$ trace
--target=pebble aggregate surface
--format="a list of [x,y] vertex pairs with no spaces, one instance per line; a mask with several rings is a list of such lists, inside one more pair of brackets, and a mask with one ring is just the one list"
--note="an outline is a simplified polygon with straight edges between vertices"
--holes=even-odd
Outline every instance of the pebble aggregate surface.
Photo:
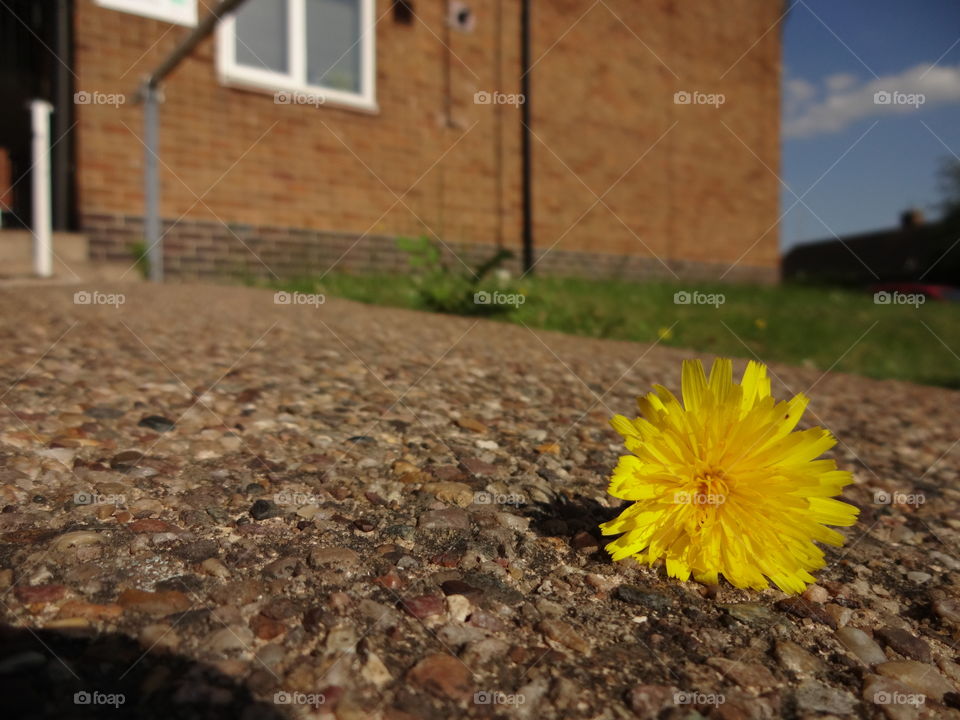
[[678,582],[630,560],[612,564],[597,527],[624,507],[606,493],[608,475],[624,449],[607,422],[613,413],[634,414],[635,398],[657,382],[678,390],[681,360],[697,354],[655,346],[573,337],[490,321],[373,307],[331,298],[318,305],[276,304],[272,292],[240,287],[120,285],[98,290],[125,296],[120,306],[74,303],[75,287],[1,288],[0,365],[0,686],[11,717],[320,718],[387,720],[469,718],[956,718],[960,719],[960,392],[779,365],[770,368],[777,397],[805,391],[813,400],[801,427],[823,424],[841,440],[829,455],[855,476],[844,497],[862,511],[844,547],[826,549],[828,565],[803,596]]

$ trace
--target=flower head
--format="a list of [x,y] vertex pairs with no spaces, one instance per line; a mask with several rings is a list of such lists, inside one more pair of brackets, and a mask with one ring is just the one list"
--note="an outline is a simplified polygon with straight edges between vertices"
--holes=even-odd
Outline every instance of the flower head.
[[699,360],[682,363],[682,403],[662,385],[638,401],[641,416],[633,421],[619,414],[610,423],[623,437],[630,454],[621,457],[611,479],[609,494],[634,502],[615,519],[601,525],[603,534],[622,534],[606,546],[615,561],[630,556],[651,565],[663,557],[669,575],[685,581],[692,575],[700,582],[715,584],[721,574],[736,587],[762,589],[771,581],[787,593],[800,593],[814,578],[809,572],[825,567],[824,553],[813,541],[839,546],[845,541],[842,534],[825,526],[850,526],[856,522],[858,509],[833,497],[853,480],[849,472],[838,470],[833,460],[817,458],[837,442],[828,431],[819,427],[793,432],[809,400],[800,393],[789,401],[775,402],[764,365],[750,361],[739,385],[733,382],[731,360],[715,359],[708,379]]

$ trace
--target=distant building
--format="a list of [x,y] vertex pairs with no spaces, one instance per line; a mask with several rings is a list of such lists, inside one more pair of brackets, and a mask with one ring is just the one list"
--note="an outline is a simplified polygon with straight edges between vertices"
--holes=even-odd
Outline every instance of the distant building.
[[[190,277],[235,273],[291,275],[337,269],[398,269],[404,262],[393,241],[400,236],[437,236],[472,262],[500,246],[520,253],[523,225],[520,1],[250,0],[164,82],[160,147],[165,266],[169,274]],[[531,0],[530,94],[530,211],[537,271],[607,277],[692,276],[773,281],[778,277],[778,186],[780,105],[782,0],[605,0]],[[55,229],[79,231],[87,238],[92,260],[129,260],[132,245],[143,241],[143,119],[135,93],[142,77],[159,66],[196,20],[197,0],[8,0],[3,4],[0,83],[5,99],[0,145],[9,149],[15,179],[29,168],[29,128],[23,102],[38,96],[53,102]],[[14,188],[13,211],[21,219],[30,219],[27,181]],[[214,3],[199,3],[201,18]]]
[[920,210],[911,209],[902,213],[899,227],[837,238],[829,238],[796,246],[784,255],[782,266],[783,279],[790,280],[836,283],[852,285],[866,285],[884,282],[923,282],[933,284],[960,285],[960,228],[943,222],[926,223]]

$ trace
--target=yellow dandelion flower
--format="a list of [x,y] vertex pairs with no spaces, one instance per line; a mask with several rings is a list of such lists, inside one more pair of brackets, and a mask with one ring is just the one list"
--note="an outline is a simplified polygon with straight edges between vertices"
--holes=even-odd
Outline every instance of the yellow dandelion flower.
[[630,556],[651,565],[663,557],[669,575],[684,581],[691,577],[708,584],[717,583],[720,573],[735,587],[761,589],[768,587],[767,578],[787,593],[801,593],[815,579],[810,573],[825,566],[824,553],[813,541],[839,546],[845,541],[842,534],[825,526],[850,526],[856,522],[858,508],[833,498],[853,479],[849,472],[838,470],[833,460],[817,458],[837,442],[828,431],[819,427],[793,432],[809,400],[800,393],[789,401],[774,401],[765,365],[749,362],[739,385],[733,382],[731,360],[715,359],[708,379],[699,360],[682,363],[682,403],[662,385],[638,401],[641,416],[633,421],[619,414],[610,421],[632,454],[621,457],[611,479],[609,494],[634,502],[616,518],[599,526],[604,534],[621,536],[606,546],[614,561]]
[[673,331],[671,327],[660,327],[657,332],[659,340],[667,340],[672,339],[673,335]]

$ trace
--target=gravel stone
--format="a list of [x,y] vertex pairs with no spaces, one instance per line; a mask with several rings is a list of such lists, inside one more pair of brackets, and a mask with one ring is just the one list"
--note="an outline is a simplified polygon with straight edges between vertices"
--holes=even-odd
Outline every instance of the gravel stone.
[[927,643],[903,629],[891,627],[884,627],[879,630],[877,634],[891,649],[906,657],[929,664],[932,658],[930,649]]
[[457,701],[465,701],[471,698],[473,693],[473,685],[471,673],[462,661],[449,655],[443,654],[434,654],[425,658],[412,668],[407,676],[409,681],[436,696]]
[[718,670],[724,676],[731,679],[744,689],[766,689],[776,686],[778,682],[770,670],[761,664],[745,662],[718,657],[708,658],[707,663]]
[[579,653],[585,654],[589,652],[591,647],[588,641],[569,624],[559,620],[551,619],[546,619],[539,623],[538,628],[546,637],[571,649]]
[[856,656],[866,664],[871,666],[888,661],[888,659],[878,644],[868,635],[861,630],[848,626],[837,629],[836,635],[845,648]]
[[406,599],[401,601],[400,606],[413,617],[421,619],[436,615],[444,614],[446,606],[444,600],[440,597],[433,595],[424,595]]
[[782,618],[779,614],[771,610],[768,606],[757,603],[739,603],[735,604],[725,604],[719,605],[733,617],[744,623],[763,626],[771,626]]
[[837,629],[837,620],[826,609],[819,605],[813,604],[803,598],[788,598],[777,603],[779,609],[797,617],[808,618],[815,622],[824,624],[833,629]]
[[960,626],[960,601],[952,599],[938,599],[933,604],[933,608],[936,613],[941,619],[950,624],[956,626]]
[[210,653],[219,655],[235,651],[243,651],[249,649],[254,641],[254,636],[250,629],[242,626],[238,627],[228,627],[217,630],[209,634],[202,643],[202,648]]
[[641,606],[653,610],[660,611],[664,611],[670,608],[673,602],[669,596],[659,593],[647,591],[637,586],[626,584],[622,584],[615,589],[613,594],[618,599],[626,603]]
[[630,709],[640,718],[652,717],[659,717],[662,710],[674,706],[674,696],[677,691],[674,687],[653,685],[639,685],[634,687],[629,691],[628,698]]
[[174,552],[177,556],[188,562],[195,563],[200,563],[208,559],[216,557],[219,552],[219,545],[213,539],[207,539],[187,543],[175,549]]
[[928,664],[915,661],[894,661],[877,665],[875,669],[878,674],[895,679],[923,694],[938,701],[942,699],[944,694],[955,691],[954,686],[946,680],[936,668]]
[[150,615],[161,616],[188,610],[192,605],[190,599],[182,592],[175,590],[152,592],[135,589],[127,589],[120,594],[117,603],[126,610],[142,612]]
[[22,604],[45,604],[55,602],[61,599],[66,594],[66,586],[58,584],[42,584],[44,585],[22,586],[18,586],[14,588],[14,595]]
[[[919,699],[915,690],[908,686],[892,678],[875,675],[867,675],[864,680],[863,688],[861,696],[866,706],[870,708],[876,708],[889,720],[917,720],[920,714],[918,710],[926,704],[926,697],[923,698],[923,705],[919,705]],[[889,702],[893,698],[899,698],[905,702]],[[908,700],[914,700],[917,704],[904,701]]]
[[163,433],[172,431],[175,425],[173,421],[165,417],[158,415],[151,415],[143,418],[139,421],[138,426],[148,428],[157,432]]
[[775,647],[777,657],[782,667],[800,675],[814,675],[824,670],[824,665],[819,659],[796,643],[788,640],[778,640]]
[[469,530],[470,526],[469,516],[465,511],[454,508],[449,508],[441,510],[436,510],[424,512],[419,518],[418,527],[425,529],[450,529]]
[[795,696],[798,708],[807,712],[830,713],[843,716],[851,714],[857,704],[857,699],[850,693],[834,688],[815,680],[807,680],[796,689]]
[[140,464],[145,458],[144,454],[136,450],[127,450],[113,456],[110,460],[110,468],[116,470],[123,472],[131,470]]
[[283,510],[270,500],[261,499],[254,502],[250,508],[249,513],[256,520],[262,520],[282,516]]

